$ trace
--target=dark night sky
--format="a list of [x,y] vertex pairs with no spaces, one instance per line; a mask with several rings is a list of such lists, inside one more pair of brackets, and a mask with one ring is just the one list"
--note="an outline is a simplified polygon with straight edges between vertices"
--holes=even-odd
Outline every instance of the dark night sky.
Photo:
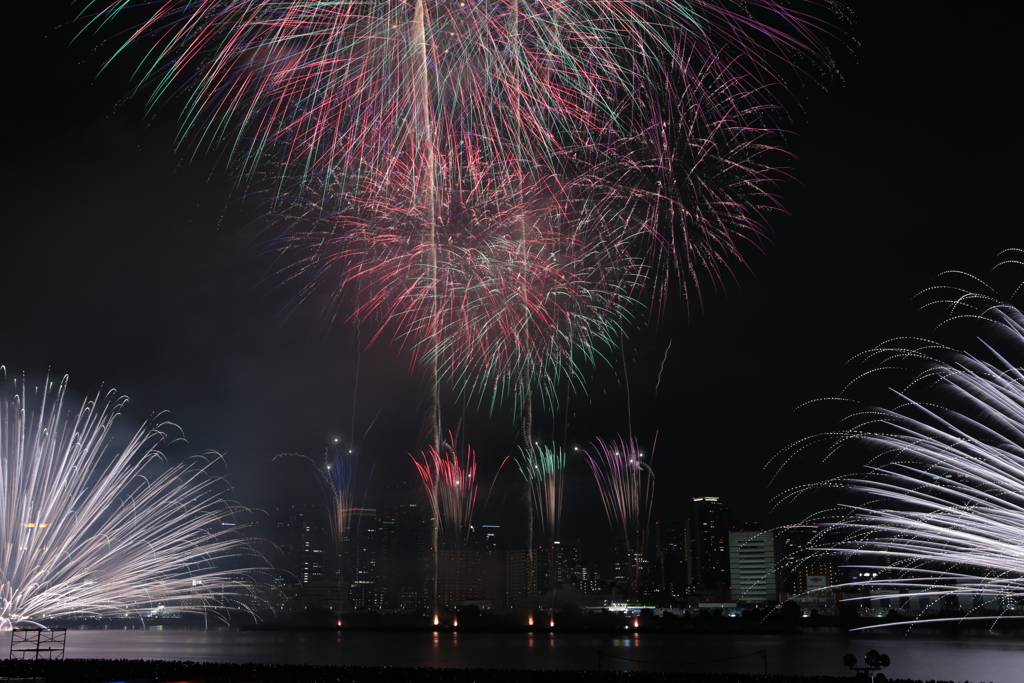
[[[72,6],[59,2],[19,3],[5,12],[9,45],[2,162],[4,221],[0,361],[12,375],[69,374],[78,396],[107,385],[130,395],[132,420],[163,409],[183,428],[191,450],[223,451],[240,502],[269,508],[318,495],[311,475],[296,462],[270,462],[280,452],[320,455],[333,437],[354,442],[367,472],[367,502],[415,496],[415,488],[396,494],[414,473],[407,454],[417,448],[424,391],[405,360],[387,346],[360,351],[351,327],[323,327],[320,302],[292,306],[293,290],[266,275],[270,264],[251,231],[260,209],[239,197],[216,157],[174,150],[175,102],[147,117],[142,101],[122,101],[129,88],[129,63],[97,76],[102,63],[89,36],[73,42]],[[657,435],[655,519],[679,518],[686,495],[721,495],[739,518],[778,523],[796,520],[799,510],[768,511],[767,460],[788,442],[829,426],[794,408],[805,401],[838,393],[856,371],[846,364],[856,353],[891,337],[932,331],[911,298],[945,268],[959,268],[985,276],[1003,248],[1018,246],[1021,157],[1019,88],[1024,46],[1019,37],[1024,5],[1014,0],[965,3],[888,0],[855,5],[851,47],[835,46],[844,80],[797,93],[805,108],[792,114],[795,179],[781,190],[789,214],[772,217],[773,240],[724,291],[708,291],[703,307],[686,315],[678,305],[657,325],[637,332],[625,348],[628,397],[621,365],[596,369],[590,397],[572,400],[568,433],[580,441],[627,432],[630,407],[634,434],[648,446]],[[478,449],[482,480],[489,481],[517,441],[511,416],[465,410],[467,436]],[[576,462],[567,489],[567,536],[597,518],[597,495],[588,473]],[[513,525],[520,508],[510,489],[518,476],[509,468],[499,475],[493,498],[476,519]],[[784,478],[816,477],[812,460],[785,473]],[[656,395],[659,365],[670,339],[672,343]]]

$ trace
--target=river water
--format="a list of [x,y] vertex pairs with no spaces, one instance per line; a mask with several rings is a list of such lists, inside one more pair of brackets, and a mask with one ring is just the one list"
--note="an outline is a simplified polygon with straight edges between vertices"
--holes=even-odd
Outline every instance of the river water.
[[[66,658],[145,659],[365,666],[594,670],[599,669],[757,673],[849,676],[851,672],[842,665],[843,654],[852,653],[860,657],[870,648],[890,655],[892,663],[885,673],[890,677],[955,681],[1014,683],[1020,680],[1024,653],[1024,635],[1006,635],[984,631],[961,634],[853,634],[841,632],[814,632],[799,634],[722,634],[644,633],[636,634],[580,633],[386,632],[362,631],[324,632],[260,632],[225,630],[198,630],[129,627],[100,630],[67,630]],[[0,634],[0,657],[9,653],[10,633]]]

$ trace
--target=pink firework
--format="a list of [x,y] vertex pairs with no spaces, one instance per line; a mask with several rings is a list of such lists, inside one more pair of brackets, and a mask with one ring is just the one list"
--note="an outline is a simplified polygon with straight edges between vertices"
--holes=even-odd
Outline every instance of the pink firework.
[[762,247],[768,236],[767,214],[782,207],[775,192],[788,175],[778,164],[789,159],[781,146],[783,133],[777,126],[778,107],[765,103],[765,97],[745,79],[733,76],[724,64],[690,59],[688,65],[665,77],[660,85],[641,86],[634,97],[623,104],[623,117],[649,123],[632,133],[614,137],[594,171],[575,179],[586,185],[608,215],[614,215],[636,252],[644,254],[650,266],[651,289],[662,306],[670,289],[677,288],[688,302],[700,297],[702,279],[718,285],[731,278],[734,267],[744,264],[744,254]]
[[468,538],[478,487],[476,481],[476,454],[468,445],[462,456],[453,449],[446,449],[440,453],[431,446],[417,456],[411,456],[423,483],[435,522],[436,548],[440,542],[457,546],[465,542]]
[[495,401],[506,395],[520,401],[535,386],[549,400],[554,383],[564,378],[579,380],[579,366],[595,364],[603,349],[613,347],[635,308],[643,283],[643,270],[622,240],[600,220],[588,198],[573,199],[555,178],[508,177],[484,164],[462,163],[439,168],[438,214],[432,223],[429,209],[416,202],[414,171],[398,174],[399,165],[391,165],[378,184],[349,197],[336,197],[338,209],[324,217],[316,201],[298,209],[312,225],[301,231],[291,224],[281,245],[301,255],[291,275],[305,277],[312,288],[331,282],[340,299],[355,301],[353,316],[363,321],[376,321],[375,337],[393,339],[435,369],[437,379],[446,380],[470,394]]
[[654,476],[649,464],[650,457],[645,455],[635,439],[619,438],[608,443],[597,438],[585,455],[599,488],[603,505],[615,540],[619,560],[626,568],[632,600],[639,597],[646,561],[646,544],[653,494]]
[[139,72],[155,99],[180,91],[185,99],[184,128],[206,144],[225,140],[248,170],[269,153],[293,176],[340,172],[362,161],[406,147],[409,140],[422,140],[426,132],[475,136],[501,148],[515,147],[519,156],[538,159],[561,156],[566,144],[578,148],[620,110],[620,103],[663,66],[691,58],[727,64],[731,72],[776,84],[778,67],[831,64],[821,40],[824,14],[833,15],[835,3],[769,0],[556,0],[539,4],[520,0],[401,0],[365,1],[261,0],[228,3],[223,0],[91,0],[83,13],[91,24],[101,25],[138,6],[145,18],[125,42],[145,42],[148,48]]

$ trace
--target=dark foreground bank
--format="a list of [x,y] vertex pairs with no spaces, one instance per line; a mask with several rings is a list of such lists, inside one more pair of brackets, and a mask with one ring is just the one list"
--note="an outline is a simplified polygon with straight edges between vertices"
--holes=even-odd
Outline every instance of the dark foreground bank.
[[[680,683],[852,683],[854,677],[765,675],[759,674],[713,674],[666,672],[612,672],[535,670],[459,669],[351,667],[209,663],[174,661],[134,660],[86,660],[32,661],[0,659],[0,679],[31,680],[35,676],[37,683],[92,683],[131,682],[168,683],[178,681],[203,681],[207,683],[370,683]],[[891,683],[922,683],[905,679],[889,679]]]

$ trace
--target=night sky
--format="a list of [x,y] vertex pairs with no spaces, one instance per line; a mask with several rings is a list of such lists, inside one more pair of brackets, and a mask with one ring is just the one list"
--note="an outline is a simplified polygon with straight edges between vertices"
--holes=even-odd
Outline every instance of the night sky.
[[[409,453],[418,449],[426,391],[404,355],[384,344],[367,350],[350,325],[324,323],[327,295],[296,305],[296,289],[273,275],[273,259],[260,236],[261,207],[240,194],[218,155],[175,148],[177,103],[171,100],[147,114],[142,98],[128,99],[132,63],[126,59],[99,75],[105,49],[90,35],[74,41],[74,6],[60,0],[6,8],[8,64],[2,161],[4,221],[0,361],[10,375],[69,375],[74,396],[112,386],[131,397],[127,424],[166,409],[188,438],[187,452],[222,451],[239,502],[264,508],[313,501],[319,494],[309,469],[297,460],[271,462],[279,452],[321,456],[334,439],[359,451],[366,505],[419,500]],[[843,77],[821,88],[795,86],[803,110],[790,106],[794,180],[780,190],[789,215],[772,215],[773,238],[725,288],[706,290],[702,305],[671,305],[664,319],[640,326],[614,365],[595,369],[587,396],[575,396],[554,423],[538,418],[543,437],[571,446],[631,431],[648,448],[657,435],[655,519],[682,519],[690,495],[720,495],[738,519],[777,524],[795,521],[805,511],[786,506],[769,514],[769,500],[785,485],[822,475],[813,458],[795,464],[770,488],[765,467],[772,455],[796,439],[832,426],[797,405],[838,393],[858,370],[847,363],[856,353],[895,336],[932,334],[932,322],[912,298],[946,268],[962,269],[985,277],[1004,248],[1024,246],[1018,235],[1022,177],[1020,71],[1024,63],[1024,5],[1015,0],[966,3],[888,0],[856,4],[852,24],[837,27],[849,37],[832,44]],[[520,436],[510,412],[481,410],[448,402],[445,427],[462,426],[478,453],[481,480],[488,485]],[[581,534],[601,516],[594,482],[580,461],[571,463],[566,494],[566,538]],[[521,527],[517,472],[507,465],[476,521]]]

